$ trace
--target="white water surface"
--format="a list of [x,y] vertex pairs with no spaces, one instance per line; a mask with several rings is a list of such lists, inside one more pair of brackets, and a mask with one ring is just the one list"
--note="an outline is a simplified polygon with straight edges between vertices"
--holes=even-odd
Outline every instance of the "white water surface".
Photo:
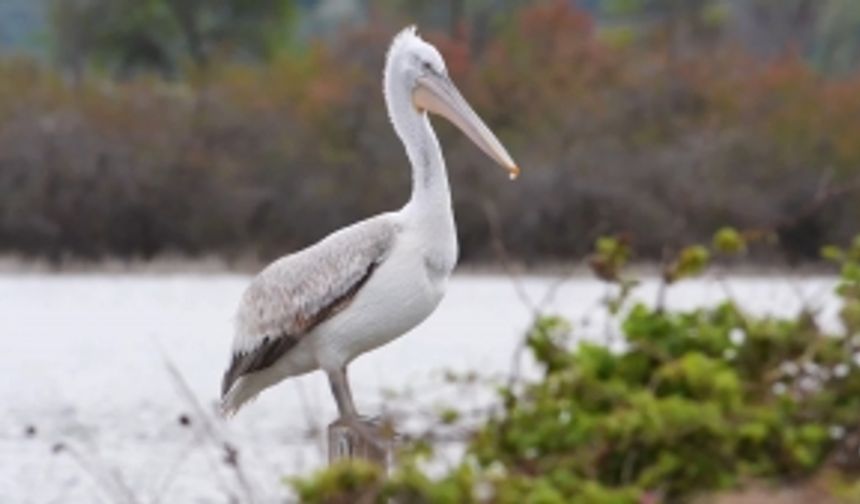
[[[180,393],[164,362],[173,363],[209,417],[216,400],[221,374],[228,360],[232,331],[232,316],[248,277],[237,275],[196,275],[2,274],[0,286],[0,503],[219,503],[232,501],[281,502],[290,498],[281,476],[302,474],[321,466],[325,449],[320,439],[303,440],[309,428],[325,426],[336,414],[325,378],[318,372],[286,382],[266,392],[228,424],[213,420],[214,434],[207,434],[192,403]],[[423,325],[389,345],[358,359],[349,369],[360,411],[372,415],[389,405],[383,390],[415,390],[416,400],[427,404],[459,398],[433,394],[442,389],[440,376],[445,369],[504,376],[511,371],[512,358],[534,313],[528,304],[540,304],[543,311],[565,315],[575,322],[574,337],[601,340],[613,331],[600,308],[607,286],[595,280],[579,278],[526,277],[517,282],[502,276],[455,275],[440,307]],[[790,314],[805,306],[818,310],[823,323],[835,324],[834,278],[769,276],[689,281],[669,289],[667,305],[678,308],[712,305],[732,295],[746,307],[760,313]],[[224,439],[239,449],[241,477],[222,459]],[[637,291],[637,297],[650,302],[656,298],[657,282],[651,279]],[[181,425],[180,415],[187,415],[192,425]],[[490,390],[482,400],[492,400]]]

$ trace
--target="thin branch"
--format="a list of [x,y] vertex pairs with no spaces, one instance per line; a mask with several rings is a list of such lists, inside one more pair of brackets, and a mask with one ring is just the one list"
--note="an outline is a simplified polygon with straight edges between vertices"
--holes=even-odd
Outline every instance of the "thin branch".
[[538,308],[527,292],[523,285],[520,275],[515,269],[506,248],[503,239],[497,211],[494,204],[489,200],[485,198],[482,201],[482,207],[489,226],[490,234],[490,241],[506,275],[511,282],[518,297],[522,303],[532,314],[536,319],[539,315]]
[[159,348],[162,352],[162,359],[177,391],[184,401],[192,407],[195,412],[201,426],[202,431],[213,444],[223,449],[226,462],[233,472],[237,482],[244,495],[245,501],[250,504],[255,502],[254,494],[243,469],[238,461],[238,450],[227,441],[225,436],[219,431],[215,424],[177,368],[164,352]]

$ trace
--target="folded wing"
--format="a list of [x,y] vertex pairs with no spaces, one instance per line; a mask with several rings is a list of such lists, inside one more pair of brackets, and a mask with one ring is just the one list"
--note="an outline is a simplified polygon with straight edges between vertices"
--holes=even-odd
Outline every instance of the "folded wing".
[[315,327],[347,307],[352,300],[371,277],[375,269],[386,259],[396,239],[397,224],[386,214],[340,230],[313,246],[275,261],[258,275],[244,293],[237,317],[237,332],[231,361],[222,381],[222,396],[226,395],[237,380],[244,375],[262,370],[271,366],[294,347]]

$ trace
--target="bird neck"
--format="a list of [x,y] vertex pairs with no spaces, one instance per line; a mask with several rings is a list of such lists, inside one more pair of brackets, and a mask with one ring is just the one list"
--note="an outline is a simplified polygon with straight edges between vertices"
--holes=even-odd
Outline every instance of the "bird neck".
[[431,279],[443,280],[448,277],[456,264],[458,253],[457,236],[452,207],[450,191],[444,161],[437,137],[425,113],[416,111],[410,101],[405,109],[395,122],[395,128],[403,141],[412,167],[412,195],[403,212],[411,228],[425,238],[422,244],[425,265]]
[[396,132],[404,144],[412,169],[412,190],[409,207],[451,214],[451,195],[443,155],[436,135],[425,112],[418,111],[414,106],[408,93],[399,93],[395,90],[390,90],[386,94],[390,116]]

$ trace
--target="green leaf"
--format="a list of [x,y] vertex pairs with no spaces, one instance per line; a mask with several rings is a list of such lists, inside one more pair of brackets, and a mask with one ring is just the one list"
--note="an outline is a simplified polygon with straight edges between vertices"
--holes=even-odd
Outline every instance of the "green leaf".
[[728,255],[736,255],[744,253],[747,247],[745,238],[735,229],[730,227],[724,227],[716,232],[712,240],[714,249],[719,252]]

